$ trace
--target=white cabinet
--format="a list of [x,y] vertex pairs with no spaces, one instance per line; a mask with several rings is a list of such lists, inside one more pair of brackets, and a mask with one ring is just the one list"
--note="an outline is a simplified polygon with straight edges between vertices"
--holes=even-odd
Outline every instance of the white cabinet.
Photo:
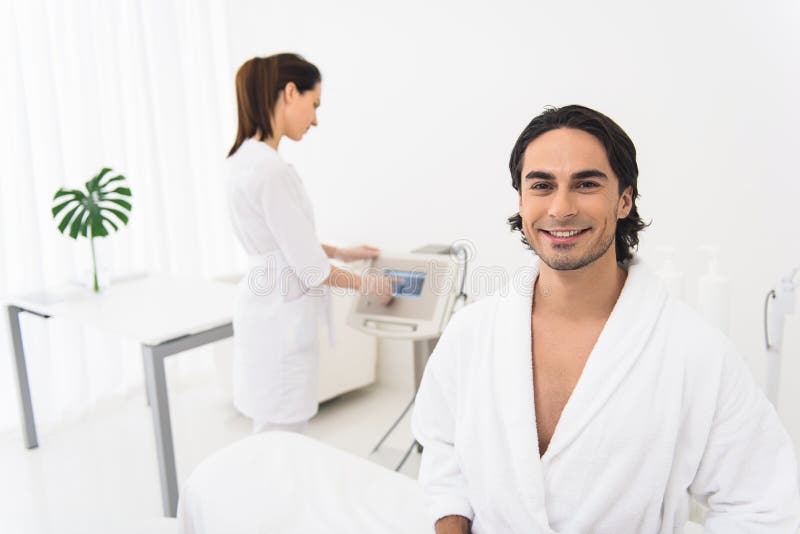
[[367,386],[375,382],[377,362],[377,338],[360,332],[346,325],[346,317],[352,302],[351,297],[333,295],[331,299],[335,334],[334,347],[329,344],[327,327],[323,326],[320,330],[320,359],[319,402],[325,401],[343,393]]

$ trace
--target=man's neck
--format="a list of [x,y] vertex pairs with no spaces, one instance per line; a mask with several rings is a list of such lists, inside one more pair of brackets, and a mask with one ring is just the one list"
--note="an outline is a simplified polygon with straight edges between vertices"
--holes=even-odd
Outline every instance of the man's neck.
[[536,313],[576,321],[597,319],[604,320],[610,315],[625,283],[627,274],[616,262],[615,256],[606,254],[594,262],[578,270],[561,271],[552,269],[543,262],[534,289],[534,308]]

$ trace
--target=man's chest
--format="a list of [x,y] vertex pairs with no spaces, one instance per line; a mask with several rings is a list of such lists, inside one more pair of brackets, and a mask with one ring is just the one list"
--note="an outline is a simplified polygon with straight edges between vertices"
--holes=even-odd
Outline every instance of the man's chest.
[[534,399],[540,454],[544,454],[555,431],[556,426],[567,403],[580,378],[588,358],[602,329],[602,325],[562,325],[551,324],[546,321],[532,321],[532,354]]

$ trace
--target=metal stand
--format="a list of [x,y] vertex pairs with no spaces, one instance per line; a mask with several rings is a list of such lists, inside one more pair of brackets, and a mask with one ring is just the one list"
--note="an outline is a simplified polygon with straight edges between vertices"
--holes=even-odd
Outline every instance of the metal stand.
[[[416,340],[413,341],[414,362],[414,394],[408,404],[402,412],[372,450],[371,454],[376,453],[388,437],[396,428],[406,415],[413,405],[428,360],[434,349],[439,338],[430,338],[432,339]],[[414,440],[398,465],[394,471],[399,471],[404,465],[416,445],[419,452],[423,451],[421,445],[415,440]]]

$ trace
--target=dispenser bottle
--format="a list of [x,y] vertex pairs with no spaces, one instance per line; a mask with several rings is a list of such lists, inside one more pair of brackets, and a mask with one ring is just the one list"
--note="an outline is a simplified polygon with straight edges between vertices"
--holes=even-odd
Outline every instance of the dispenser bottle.
[[677,268],[673,259],[675,250],[673,246],[660,246],[656,249],[664,254],[664,262],[659,270],[655,273],[662,281],[670,294],[674,297],[681,300],[685,300],[685,286],[684,275]]
[[725,334],[729,334],[730,318],[730,302],[729,279],[721,274],[718,270],[719,245],[705,245],[697,248],[707,253],[709,259],[707,272],[698,279],[697,303],[698,311],[712,324],[717,327]]

